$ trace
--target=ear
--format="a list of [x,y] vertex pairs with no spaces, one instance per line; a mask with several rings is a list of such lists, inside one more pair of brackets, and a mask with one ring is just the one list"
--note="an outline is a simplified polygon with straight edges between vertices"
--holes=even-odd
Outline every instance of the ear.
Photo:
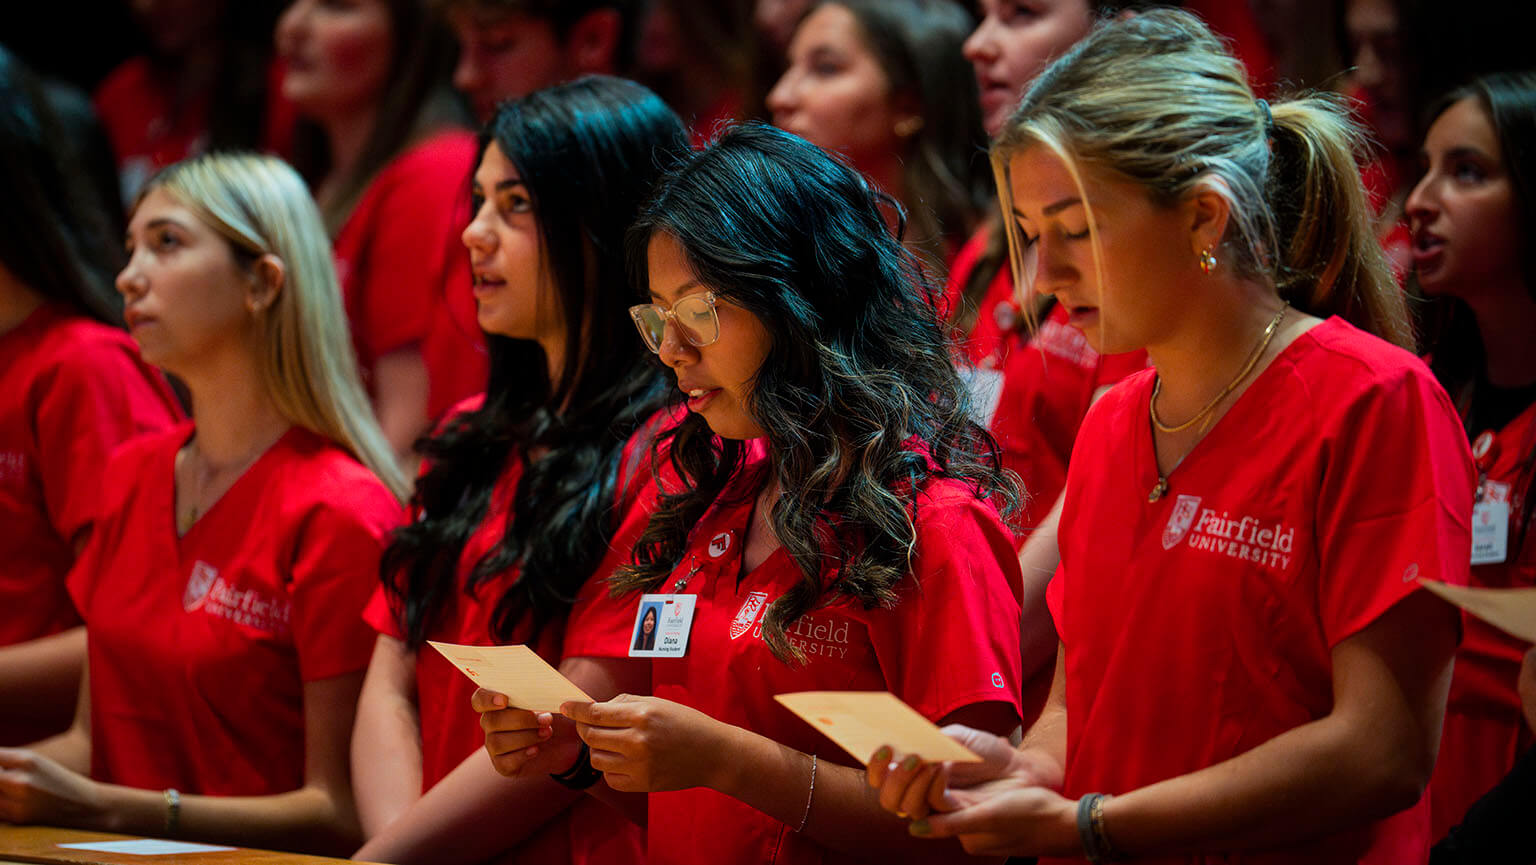
[[908,139],[916,135],[925,126],[925,121],[918,98],[909,93],[894,94],[893,104],[895,119],[893,126],[893,133],[900,139]]
[[1225,235],[1231,215],[1231,208],[1228,198],[1222,194],[1219,180],[1212,179],[1199,182],[1188,194],[1180,206],[1184,213],[1186,223],[1189,228],[1192,260],[1197,260],[1203,251],[1217,251]]
[[283,261],[275,255],[268,253],[257,259],[250,269],[251,284],[246,297],[246,306],[251,313],[259,313],[269,308],[275,303],[286,283],[286,267]]
[[621,14],[617,9],[607,8],[594,10],[581,17],[572,27],[566,39],[565,49],[569,66],[575,75],[588,74],[616,74],[618,49],[621,32]]

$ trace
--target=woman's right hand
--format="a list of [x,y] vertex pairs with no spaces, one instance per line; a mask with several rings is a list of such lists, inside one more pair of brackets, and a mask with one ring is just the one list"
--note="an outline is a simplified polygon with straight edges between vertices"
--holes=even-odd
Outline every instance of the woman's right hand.
[[1013,777],[1031,785],[1050,786],[1060,782],[1037,770],[1029,752],[1020,752],[1008,740],[988,732],[957,724],[952,724],[943,728],[944,733],[981,758],[980,762],[959,763],[955,762],[926,763],[916,756],[897,753],[888,745],[878,749],[867,766],[867,778],[870,786],[879,791],[880,805],[903,819],[921,819],[931,813],[952,811],[960,806],[948,791],[967,788],[1006,777]]
[[507,698],[501,693],[480,688],[471,697],[472,708],[478,713],[485,736],[485,746],[493,765],[500,774],[511,777],[561,773],[570,768],[579,756],[580,740],[575,734],[573,725],[564,719],[557,729],[555,715],[509,707]]

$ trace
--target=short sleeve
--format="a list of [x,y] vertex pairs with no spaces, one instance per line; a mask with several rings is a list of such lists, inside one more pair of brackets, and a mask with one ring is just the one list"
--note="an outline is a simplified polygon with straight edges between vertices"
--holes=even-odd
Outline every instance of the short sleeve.
[[1066,642],[1065,588],[1064,566],[1059,563],[1046,588],[1046,603],[1057,633],[1062,641]]
[[[137,538],[125,537],[124,523],[133,498],[145,483],[159,447],[175,448],[183,436],[167,433],[175,438],[167,445],[162,435],[142,438],[125,444],[116,449],[96,478],[97,485],[94,499],[93,530],[86,545],[71,567],[66,579],[66,589],[81,618],[89,623],[92,596],[105,570],[116,555],[130,554]],[[183,424],[179,429],[190,433],[190,426]]]
[[382,584],[376,586],[363,611],[363,620],[378,633],[403,641],[405,636],[400,626],[396,608]]
[[452,278],[466,279],[470,270],[467,251],[457,237],[467,219],[467,191],[474,155],[474,138],[466,132],[436,136],[388,166],[359,205],[359,216],[365,219],[362,260],[350,264],[359,281],[349,288],[358,297],[366,344],[375,358],[414,344],[421,346],[442,314]]
[[157,388],[153,371],[142,365],[132,347],[113,341],[97,341],[89,338],[80,340],[71,348],[72,356],[59,364],[43,389],[35,415],[41,480],[49,519],[60,537],[69,540],[90,525],[100,504],[102,476],[109,456],[118,445],[137,435],[169,426],[176,418],[169,391],[163,385]]
[[1332,449],[1320,490],[1316,531],[1319,551],[1319,602],[1324,633],[1330,647],[1355,634],[1417,588],[1418,577],[1465,585],[1470,571],[1470,521],[1476,480],[1467,440],[1449,399],[1426,370],[1409,369],[1401,376],[1376,383],[1347,410],[1328,446]]
[[990,503],[975,499],[956,485],[919,499],[915,579],[902,585],[895,609],[870,614],[869,634],[878,662],[893,693],[935,722],[962,707],[985,702],[1007,702],[1018,715],[1022,672],[1019,651],[1019,592],[1022,582],[1012,536]]
[[379,560],[389,532],[400,521],[399,508],[385,488],[371,477],[350,486],[345,506],[332,502],[316,505],[298,536],[290,582],[293,607],[293,633],[302,681],[314,681],[366,669],[377,635],[364,619],[362,613],[379,584]]

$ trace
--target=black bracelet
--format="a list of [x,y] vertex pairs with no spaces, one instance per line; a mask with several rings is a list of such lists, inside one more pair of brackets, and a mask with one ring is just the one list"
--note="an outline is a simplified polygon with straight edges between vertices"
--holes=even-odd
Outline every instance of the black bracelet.
[[583,743],[580,748],[579,754],[573,765],[563,773],[549,775],[553,780],[565,787],[578,791],[588,789],[603,777],[603,773],[592,766],[590,758],[590,750],[587,744]]

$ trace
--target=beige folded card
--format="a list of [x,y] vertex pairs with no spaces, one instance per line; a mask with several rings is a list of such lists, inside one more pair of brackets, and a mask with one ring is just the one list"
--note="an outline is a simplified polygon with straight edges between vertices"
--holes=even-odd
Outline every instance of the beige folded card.
[[526,645],[489,646],[469,646],[428,641],[436,650],[480,687],[505,694],[510,706],[538,712],[559,712],[560,705],[565,701],[592,702],[592,698],[550,666]]
[[980,758],[941,732],[939,728],[897,697],[887,692],[857,692],[813,691],[776,695],[775,699],[866,765],[879,746],[890,745],[901,754],[915,754],[925,761],[980,762]]
[[1536,588],[1499,589],[1464,587],[1421,578],[1419,582],[1428,590],[1477,617],[1524,641],[1536,643]]

